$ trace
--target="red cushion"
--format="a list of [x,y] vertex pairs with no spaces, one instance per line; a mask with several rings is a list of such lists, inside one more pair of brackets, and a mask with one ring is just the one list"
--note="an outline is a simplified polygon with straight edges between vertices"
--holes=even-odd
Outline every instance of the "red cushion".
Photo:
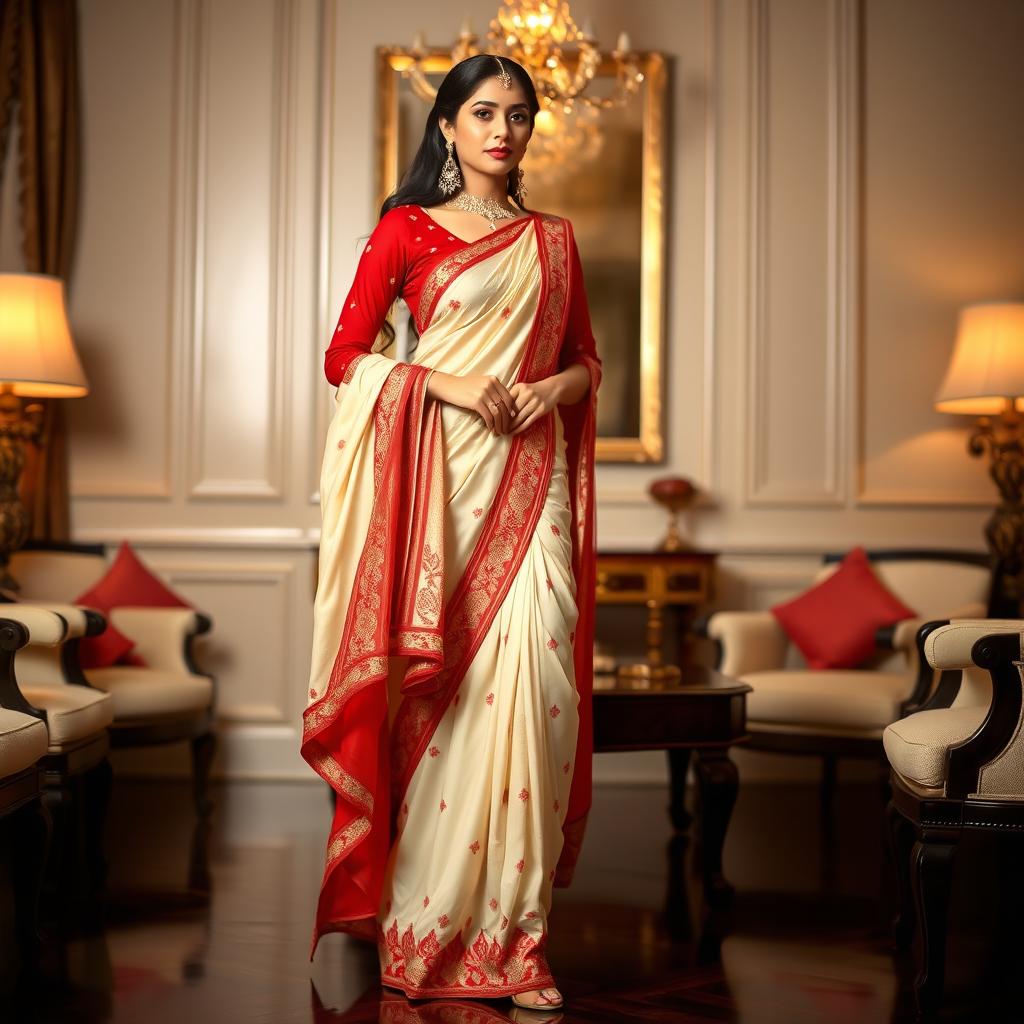
[[917,615],[877,579],[862,545],[849,552],[832,575],[791,600],[772,607],[772,612],[786,633],[799,649],[812,669],[855,668],[864,662],[875,650],[874,639],[877,629]]
[[[123,541],[113,562],[105,575],[74,602],[96,608],[108,616],[111,609],[123,606],[170,607],[193,607],[168,587],[144,565],[127,542]],[[100,636],[83,638],[80,647],[80,661],[84,668],[107,667],[116,663],[145,666],[145,660],[131,652],[135,643],[109,623]]]

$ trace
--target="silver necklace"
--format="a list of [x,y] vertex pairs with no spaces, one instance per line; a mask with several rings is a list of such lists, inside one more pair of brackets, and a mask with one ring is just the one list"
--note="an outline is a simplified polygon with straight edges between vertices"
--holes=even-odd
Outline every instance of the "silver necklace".
[[496,230],[496,220],[515,218],[519,212],[491,199],[485,199],[463,191],[452,199],[443,204],[447,208],[458,209],[481,215],[489,222],[491,230]]

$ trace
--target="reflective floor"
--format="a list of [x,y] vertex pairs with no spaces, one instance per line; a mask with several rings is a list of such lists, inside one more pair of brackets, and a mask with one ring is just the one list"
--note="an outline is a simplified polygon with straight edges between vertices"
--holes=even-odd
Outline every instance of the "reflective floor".
[[[823,828],[814,787],[742,786],[726,846],[725,871],[739,892],[732,911],[710,915],[702,904],[689,839],[673,838],[666,818],[667,790],[636,786],[598,789],[577,878],[569,889],[556,890],[548,957],[567,1004],[561,1013],[513,1011],[509,1000],[414,1002],[380,991],[375,949],[342,935],[327,935],[312,966],[307,957],[329,813],[328,795],[320,785],[239,783],[216,789],[217,809],[207,844],[210,897],[191,896],[187,885],[194,838],[188,788],[178,784],[116,781],[108,829],[109,901],[104,931],[48,950],[49,980],[19,1004],[6,999],[0,1020],[21,1022],[101,1022],[194,1024],[198,1022],[379,1022],[600,1021],[721,1021],[849,1024],[912,1020],[908,960],[892,957],[881,894],[887,882],[881,856],[881,798],[877,785],[841,786],[832,828]],[[997,884],[994,852],[981,844],[963,844],[953,899],[945,1020],[1022,1020],[1009,997],[1021,951],[996,938],[996,906],[1009,897]]]

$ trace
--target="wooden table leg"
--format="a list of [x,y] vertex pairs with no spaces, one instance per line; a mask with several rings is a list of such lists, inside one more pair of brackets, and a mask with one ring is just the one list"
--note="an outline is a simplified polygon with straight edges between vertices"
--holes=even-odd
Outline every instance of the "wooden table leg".
[[738,791],[738,772],[728,755],[728,749],[711,749],[698,751],[696,766],[701,796],[701,848],[705,895],[709,905],[716,907],[728,905],[734,896],[734,889],[725,878],[722,869],[722,856],[726,832]]
[[687,748],[674,748],[666,751],[669,763],[670,793],[669,816],[675,832],[684,833],[688,831],[692,823],[692,817],[685,807],[687,776],[691,758],[691,750]]

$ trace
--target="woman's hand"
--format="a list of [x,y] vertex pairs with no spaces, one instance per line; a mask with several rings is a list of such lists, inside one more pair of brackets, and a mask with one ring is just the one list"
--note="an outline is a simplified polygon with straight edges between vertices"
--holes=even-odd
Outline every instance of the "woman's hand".
[[552,411],[559,402],[561,395],[561,385],[554,375],[535,382],[517,382],[512,385],[510,393],[520,410],[510,434],[517,434],[528,428],[539,419]]
[[513,423],[517,423],[518,406],[511,393],[496,375],[456,375],[434,370],[428,379],[427,392],[429,396],[479,414],[489,430],[496,434],[508,433]]

